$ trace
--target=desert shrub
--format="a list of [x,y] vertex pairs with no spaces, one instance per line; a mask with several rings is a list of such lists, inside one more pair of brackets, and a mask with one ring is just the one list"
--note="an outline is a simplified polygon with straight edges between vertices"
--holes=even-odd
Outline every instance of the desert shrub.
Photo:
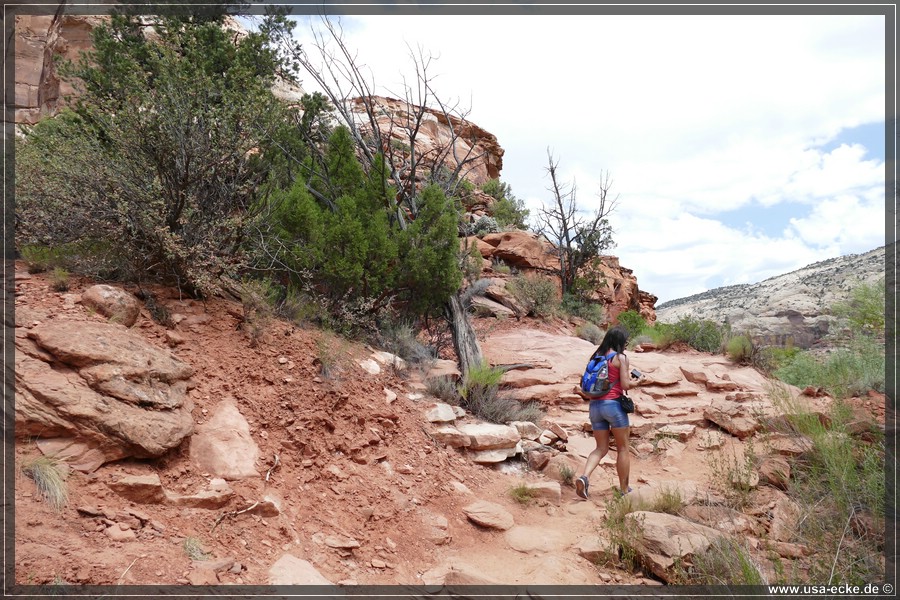
[[69,290],[69,272],[60,267],[55,267],[50,276],[50,285],[53,290],[57,292],[64,292]]
[[467,411],[484,420],[496,423],[506,423],[512,421],[529,421],[535,423],[539,422],[543,415],[539,402],[521,402],[500,393],[500,382],[504,374],[503,370],[491,367],[484,363],[469,369],[459,389],[460,403]]
[[535,490],[523,482],[512,487],[509,491],[510,496],[517,502],[524,505],[530,504],[535,498],[536,494]]
[[731,360],[738,363],[749,363],[753,357],[754,348],[750,339],[743,334],[730,338],[726,344],[726,353]]
[[494,258],[492,261],[492,270],[498,273],[503,274],[510,274],[511,270],[510,266],[505,263],[502,259]]
[[262,206],[268,183],[279,177],[274,158],[285,151],[285,142],[293,130],[284,105],[269,89],[276,72],[283,68],[278,53],[271,47],[279,33],[289,33],[289,21],[266,18],[266,27],[242,37],[234,37],[220,25],[226,13],[222,9],[197,17],[156,17],[152,36],[144,36],[145,25],[138,15],[118,14],[92,30],[92,49],[76,63],[62,63],[60,73],[83,89],[70,109],[31,128],[16,149],[17,245],[38,244],[53,246],[81,242],[104,242],[113,244],[127,275],[136,279],[153,279],[172,284],[192,294],[208,294],[219,290],[219,278],[236,276],[244,263],[241,247],[248,234],[249,216]]
[[619,313],[616,319],[619,325],[625,328],[628,333],[628,339],[634,339],[639,335],[647,328],[647,324],[643,317],[636,310],[629,310]]
[[580,338],[589,341],[594,344],[599,345],[602,341],[605,334],[600,328],[592,323],[588,322],[589,323],[583,323],[576,327],[575,333]]
[[554,315],[558,307],[557,290],[554,280],[548,277],[537,275],[518,275],[508,281],[507,288],[531,315],[542,317]]
[[[882,580],[884,576],[883,562],[885,503],[885,442],[882,435],[868,442],[851,434],[851,426],[856,418],[852,410],[841,401],[834,402],[829,410],[828,419],[824,420],[785,390],[781,389],[772,399],[781,412],[786,414],[792,427],[811,441],[811,447],[802,460],[792,463],[791,484],[787,494],[799,505],[804,516],[795,533],[796,541],[823,550],[815,555],[803,559],[800,565],[811,582],[839,581],[850,584],[861,584],[866,581]],[[870,526],[859,526],[864,519],[869,519]]]
[[488,233],[495,233],[500,231],[500,228],[494,218],[486,216],[481,216],[473,225],[471,231],[472,235],[480,237]]
[[563,298],[561,307],[563,312],[569,315],[583,319],[596,325],[603,323],[604,319],[604,307],[597,303],[585,300],[578,296],[567,293]]
[[57,512],[61,511],[68,502],[68,492],[66,482],[67,467],[60,461],[52,457],[42,456],[27,461],[21,468],[22,472],[34,482],[41,498],[45,501]]
[[565,464],[561,464],[558,468],[561,479],[564,485],[573,486],[575,477],[575,472],[572,468]]
[[751,490],[751,483],[756,474],[759,461],[752,436],[747,442],[742,451],[719,449],[711,451],[705,456],[712,483],[723,495],[731,506],[738,509],[745,507],[749,503]]
[[184,552],[191,560],[198,561],[206,560],[211,554],[204,550],[201,540],[195,537],[189,536],[184,539],[182,543],[182,548]]
[[782,347],[770,346],[760,348],[753,356],[753,364],[763,372],[767,374],[772,374],[780,368],[790,363],[797,355],[801,349],[791,346]]
[[812,386],[824,388],[833,398],[844,398],[865,393],[871,389],[883,391],[885,382],[885,361],[884,346],[870,338],[861,337],[853,340],[847,348],[837,348],[823,357],[816,355],[809,351],[799,352],[780,367],[774,371],[774,375],[782,381],[800,387]]
[[409,363],[413,365],[428,363],[435,359],[434,353],[417,338],[417,330],[411,322],[402,320],[389,322],[381,327],[378,338],[382,347]]
[[525,208],[524,202],[513,195],[509,185],[497,179],[491,179],[482,186],[483,192],[493,197],[495,201],[492,206],[492,215],[500,228],[506,228],[527,229],[527,222],[529,214],[529,210]]
[[445,376],[435,377],[426,379],[425,383],[427,392],[447,404],[456,405],[460,404],[460,396],[458,387],[452,378]]
[[340,339],[324,333],[315,340],[316,352],[316,356],[313,363],[318,366],[321,374],[325,379],[334,379],[339,375],[341,368],[343,344],[341,343]]
[[709,320],[699,320],[685,316],[673,324],[658,324],[649,330],[654,337],[658,334],[661,347],[668,346],[675,342],[683,342],[699,351],[715,353],[721,350],[723,338],[725,334],[724,328]]
[[885,329],[885,281],[883,277],[879,282],[871,283],[860,283],[853,287],[848,300],[836,303],[831,307],[831,311],[840,321],[845,322],[852,336],[865,335],[876,337],[883,336]]

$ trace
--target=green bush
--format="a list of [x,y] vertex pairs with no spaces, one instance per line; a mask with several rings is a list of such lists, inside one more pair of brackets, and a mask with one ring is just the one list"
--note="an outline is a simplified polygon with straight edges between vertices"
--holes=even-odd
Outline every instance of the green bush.
[[139,16],[119,14],[93,29],[91,49],[77,64],[62,63],[59,70],[65,78],[75,77],[83,89],[72,109],[36,124],[16,146],[17,245],[38,244],[56,247],[77,242],[105,242],[113,245],[129,277],[173,284],[190,294],[205,295],[219,290],[221,277],[236,277],[244,263],[243,249],[251,214],[262,206],[268,183],[279,177],[274,155],[294,150],[283,143],[293,132],[285,104],[271,93],[271,82],[282,66],[276,50],[269,48],[288,23],[270,21],[259,31],[235,38],[221,26],[225,10],[199,17],[159,17],[154,24],[154,36],[143,36],[146,27]]
[[877,337],[884,335],[885,327],[885,282],[883,278],[876,283],[860,283],[851,290],[851,297],[846,301],[835,303],[831,308],[831,312],[842,321],[846,322],[853,335],[867,335]]
[[440,377],[434,377],[426,379],[426,391],[433,396],[448,404],[455,405],[460,405],[460,397],[459,388],[452,378],[445,376]]
[[556,283],[552,278],[539,275],[518,275],[508,281],[507,288],[527,311],[529,315],[541,317],[551,316],[556,313],[559,304]]
[[647,329],[648,325],[640,313],[634,310],[629,310],[619,313],[616,319],[619,325],[625,328],[628,333],[628,337],[631,341]]
[[567,314],[598,325],[604,322],[604,307],[598,303],[585,300],[573,294],[566,294],[562,301],[562,311]]
[[726,353],[731,360],[738,363],[749,363],[752,358],[754,349],[751,340],[746,336],[741,335],[730,338],[726,345]]
[[872,389],[883,392],[885,383],[885,358],[884,347],[875,340],[863,337],[855,340],[846,348],[839,348],[832,351],[824,357],[819,357],[808,351],[800,352],[782,366],[774,371],[774,376],[787,383],[800,387],[812,386],[824,388],[833,398],[844,398],[855,395],[861,395]]
[[472,226],[471,231],[471,235],[481,237],[488,233],[495,233],[500,231],[500,228],[497,222],[494,218],[486,216],[481,216]]
[[727,329],[709,320],[699,320],[689,317],[683,317],[673,324],[656,323],[650,328],[645,331],[651,335],[661,348],[665,348],[676,342],[683,342],[700,351],[715,353],[721,351],[722,343]]
[[527,222],[530,211],[524,207],[524,202],[516,198],[512,193],[509,185],[497,179],[491,179],[482,186],[482,191],[495,199],[492,209],[492,215],[500,228],[510,227],[520,229],[527,229]]

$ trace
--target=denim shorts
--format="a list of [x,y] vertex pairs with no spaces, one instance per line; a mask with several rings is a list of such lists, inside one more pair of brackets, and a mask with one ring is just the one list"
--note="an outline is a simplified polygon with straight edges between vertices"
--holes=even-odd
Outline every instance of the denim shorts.
[[590,420],[594,431],[603,430],[608,430],[611,428],[620,428],[629,426],[628,416],[623,409],[617,399],[611,399],[607,400],[595,400],[590,402],[589,409]]

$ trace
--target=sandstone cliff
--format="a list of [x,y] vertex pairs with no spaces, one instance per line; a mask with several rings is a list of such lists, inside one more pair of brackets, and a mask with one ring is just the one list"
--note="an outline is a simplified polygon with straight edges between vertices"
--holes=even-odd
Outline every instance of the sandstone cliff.
[[843,256],[815,263],[789,273],[770,278],[758,283],[723,287],[685,298],[669,301],[657,307],[657,316],[661,322],[673,323],[685,316],[730,324],[735,331],[746,332],[764,343],[783,344],[790,342],[802,348],[809,348],[821,340],[833,322],[833,317],[827,314],[830,306],[849,297],[850,291],[860,282],[873,283],[885,277],[885,246],[862,254]]

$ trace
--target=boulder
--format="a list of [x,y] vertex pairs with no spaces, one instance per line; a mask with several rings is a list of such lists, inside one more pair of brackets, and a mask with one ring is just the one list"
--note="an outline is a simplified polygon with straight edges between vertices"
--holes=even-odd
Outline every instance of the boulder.
[[197,427],[197,431],[191,439],[190,450],[190,457],[200,470],[227,480],[238,480],[258,476],[256,465],[259,455],[259,448],[250,435],[249,425],[232,400],[226,400],[219,404],[208,422]]
[[15,373],[16,389],[16,435],[22,437],[66,438],[81,446],[80,454],[86,470],[91,470],[101,463],[132,456],[143,458],[157,457],[178,446],[193,431],[192,404],[186,397],[187,381],[192,373],[191,367],[175,358],[167,351],[151,345],[119,324],[55,320],[40,324],[28,330],[27,337],[16,339]]
[[469,436],[471,441],[468,449],[472,451],[515,448],[522,437],[516,428],[506,425],[479,422],[458,425],[457,429],[464,434]]
[[108,285],[100,284],[89,287],[82,295],[81,300],[83,305],[109,318],[111,322],[119,323],[127,327],[134,325],[140,314],[140,304],[136,297],[123,289]]
[[627,526],[635,527],[640,533],[631,541],[641,561],[653,574],[665,581],[674,583],[674,567],[677,562],[690,562],[691,557],[708,549],[714,540],[724,536],[721,532],[674,515],[644,511],[636,511],[625,516]]
[[742,440],[753,435],[761,426],[751,410],[746,404],[741,404],[721,399],[715,399],[704,411],[704,418],[712,422]]
[[463,512],[469,520],[483,527],[503,530],[507,530],[511,528],[515,525],[513,516],[500,505],[489,501],[480,500],[463,507]]

